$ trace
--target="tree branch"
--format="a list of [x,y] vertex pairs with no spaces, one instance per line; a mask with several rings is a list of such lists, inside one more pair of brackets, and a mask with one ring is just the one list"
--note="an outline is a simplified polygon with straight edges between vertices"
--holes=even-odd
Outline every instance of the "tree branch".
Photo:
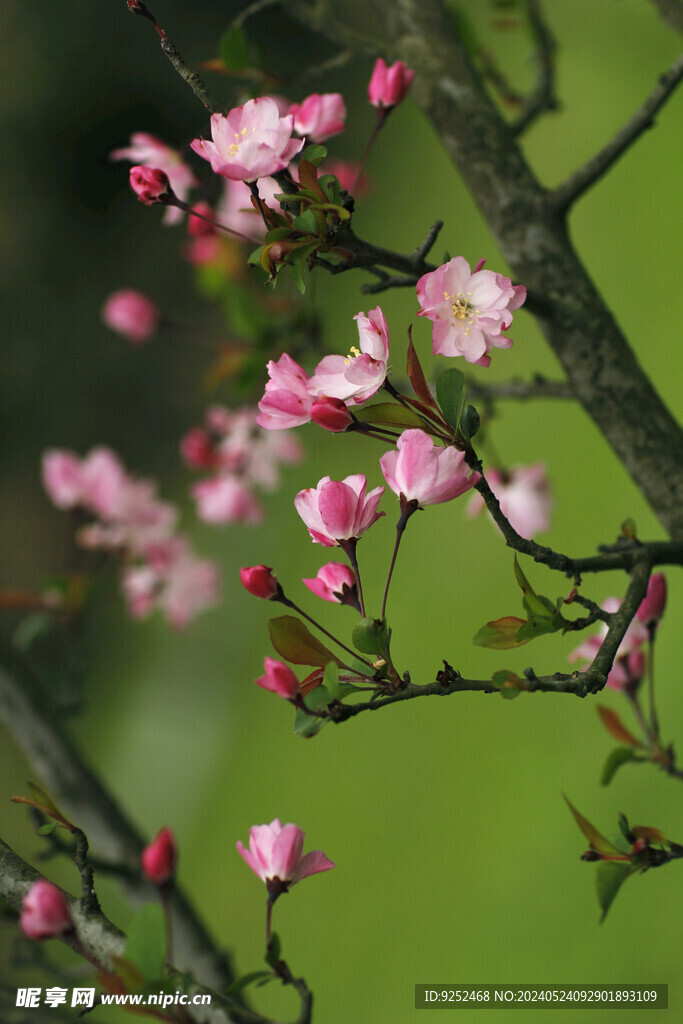
[[490,385],[483,384],[481,381],[468,379],[468,389],[472,398],[491,405],[500,400],[509,399],[524,401],[536,399],[576,399],[570,384],[564,381],[550,381],[538,375],[528,381],[516,378]]
[[526,4],[529,21],[536,44],[537,82],[534,90],[524,103],[523,108],[519,116],[510,126],[515,137],[521,135],[542,112],[556,109],[558,104],[555,94],[555,73],[554,58],[556,46],[554,38],[542,14],[540,0],[526,0]]
[[669,26],[680,33],[683,33],[683,4],[682,0],[651,0],[663,21]]
[[[154,888],[145,882],[139,870],[140,856],[144,842],[112,797],[82,760],[50,714],[44,712],[18,679],[0,667],[0,716],[38,774],[44,781],[56,803],[63,806],[107,859],[122,865],[121,884],[128,898],[136,905],[155,897]],[[227,988],[235,978],[227,954],[218,949],[181,890],[174,886],[171,902],[178,967],[190,969],[198,980],[220,990]]]
[[562,213],[566,212],[575,201],[607,172],[619,158],[640,136],[643,132],[654,125],[656,114],[673,93],[683,77],[683,54],[667,72],[660,77],[656,87],[631,120],[592,158],[555,189],[551,196],[552,202],[556,209]]

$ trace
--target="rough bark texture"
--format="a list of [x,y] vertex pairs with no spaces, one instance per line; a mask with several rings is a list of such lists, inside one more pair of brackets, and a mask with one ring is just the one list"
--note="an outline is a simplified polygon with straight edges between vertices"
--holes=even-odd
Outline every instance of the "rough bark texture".
[[567,373],[572,389],[631,475],[666,530],[675,538],[683,537],[683,432],[663,403],[636,358],[618,324],[591,281],[571,243],[564,214],[552,192],[541,187],[526,162],[512,132],[491,103],[458,38],[457,27],[440,0],[372,0],[371,7],[383,28],[376,40],[360,33],[357,0],[341,0],[332,7],[323,3],[307,9],[319,29],[345,45],[367,52],[380,46],[391,59],[402,59],[416,71],[412,94],[430,121],[486,218],[517,280],[529,288],[529,307],[536,314],[545,337]]

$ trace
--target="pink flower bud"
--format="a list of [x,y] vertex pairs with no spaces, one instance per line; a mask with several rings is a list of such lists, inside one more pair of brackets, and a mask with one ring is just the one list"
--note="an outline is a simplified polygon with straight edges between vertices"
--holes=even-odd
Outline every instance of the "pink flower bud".
[[255,680],[256,684],[262,688],[270,691],[287,700],[292,700],[297,696],[299,688],[298,680],[287,664],[266,656],[265,661],[266,673]]
[[177,857],[177,852],[173,832],[168,828],[162,828],[151,844],[145,847],[141,855],[141,865],[143,873],[150,881],[158,885],[169,881],[174,876]]
[[628,655],[627,664],[628,682],[633,686],[637,686],[645,676],[646,660],[644,652],[640,649],[636,649]]
[[245,849],[241,842],[237,842],[237,849],[247,864],[268,887],[270,892],[272,882],[281,884],[273,886],[273,897],[308,876],[334,868],[334,864],[320,851],[313,851],[303,856],[304,831],[293,824],[282,825],[278,818],[267,825],[255,826],[250,829],[249,850]]
[[72,928],[71,914],[67,903],[61,891],[53,884],[45,880],[39,880],[32,885],[23,900],[19,924],[22,931],[29,938],[35,940],[57,937]]
[[396,62],[389,68],[382,58],[378,58],[375,65],[368,87],[368,96],[371,104],[379,109],[391,109],[402,101],[410,88],[414,77],[414,72],[401,61]]
[[240,577],[242,584],[248,592],[259,598],[266,599],[271,599],[277,594],[279,587],[277,580],[273,574],[272,569],[262,564],[256,566],[240,568]]
[[666,579],[663,573],[658,573],[651,576],[648,585],[646,596],[636,612],[637,618],[646,625],[654,624],[661,619],[666,605],[667,595],[667,588]]
[[137,165],[130,168],[130,185],[140,201],[146,205],[151,205],[162,202],[167,202],[173,193],[168,176],[162,169]]
[[124,289],[110,294],[102,309],[101,316],[104,324],[112,330],[122,335],[133,344],[141,344],[147,341],[157,330],[160,320],[160,314],[158,308],[147,296],[133,289]]
[[192,468],[199,469],[212,468],[217,462],[211,437],[205,429],[198,427],[190,430],[181,441],[180,446],[181,455],[186,464]]
[[309,142],[320,143],[343,131],[346,113],[343,97],[338,93],[319,94],[315,93],[306,98],[301,104],[293,104],[289,109],[288,113],[294,116],[294,131],[301,136],[306,136]]
[[340,542],[360,537],[385,513],[376,511],[385,487],[378,487],[367,493],[367,482],[364,474],[354,474],[341,481],[333,481],[327,476],[322,478],[315,489],[307,488],[298,493],[295,499],[295,507],[308,529],[314,543],[319,543],[325,546],[338,546]]
[[451,446],[445,448],[434,445],[430,437],[422,430],[416,428],[404,431],[398,439],[397,448],[384,454],[380,459],[380,466],[387,482],[394,493],[422,506],[447,502],[467,491],[479,480],[479,474],[470,471],[465,461],[464,453]]
[[328,397],[323,395],[314,402],[310,410],[310,416],[312,421],[327,430],[333,432],[343,432],[352,422],[352,417],[344,401],[340,399]]
[[351,592],[356,593],[356,578],[350,567],[343,563],[331,562],[321,567],[315,578],[306,578],[302,581],[310,591],[324,600],[335,603],[345,603],[343,599]]

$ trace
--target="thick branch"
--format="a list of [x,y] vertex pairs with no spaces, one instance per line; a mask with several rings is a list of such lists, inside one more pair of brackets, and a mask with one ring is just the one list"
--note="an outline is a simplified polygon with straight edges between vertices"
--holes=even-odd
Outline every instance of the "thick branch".
[[[115,958],[123,956],[126,936],[108,920],[99,908],[95,908],[85,900],[80,900],[61,890],[69,908],[74,925],[74,929],[61,935],[61,940],[78,954],[83,956],[98,968],[116,974]],[[15,913],[20,913],[23,898],[34,883],[44,877],[16,854],[4,841],[0,838],[0,895]],[[184,1006],[185,1020],[205,1024],[270,1024],[267,1019],[244,1008],[200,985],[191,988],[192,995],[205,993],[211,995],[211,1004],[195,1007],[188,1005]]]
[[[615,320],[573,250],[562,214],[529,168],[506,123],[489,98],[457,36],[457,29],[441,0],[374,0],[372,7],[391,58],[400,58],[416,71],[412,94],[425,113],[476,199],[513,272],[513,278],[529,287],[529,302],[578,399],[616,452],[665,528],[674,536],[683,537],[683,433],[641,368]],[[288,8],[343,45],[356,47],[353,19],[359,20],[358,8],[348,0],[309,2],[294,0]]]
[[602,177],[606,174],[623,153],[637,140],[644,131],[654,125],[656,114],[673,93],[683,77],[683,54],[674,64],[670,70],[661,76],[654,90],[634,116],[603,148],[582,167],[575,172],[552,193],[552,200],[558,211],[564,212],[586,191]]
[[[109,793],[81,759],[52,716],[45,714],[18,680],[0,667],[0,716],[55,800],[87,834],[93,844],[107,860],[122,865],[122,887],[134,904],[155,898],[154,889],[142,880],[139,865],[143,841]],[[177,966],[190,969],[198,980],[220,990],[228,987],[235,980],[227,955],[217,948],[180,889],[174,888],[171,902]]]
[[470,395],[475,401],[480,400],[491,405],[500,400],[509,399],[521,401],[536,399],[576,399],[571,387],[566,381],[547,380],[539,375],[528,381],[517,378],[489,385],[484,384],[478,380],[468,379],[468,390]]
[[682,0],[651,0],[663,21],[670,27],[683,34],[683,4]]

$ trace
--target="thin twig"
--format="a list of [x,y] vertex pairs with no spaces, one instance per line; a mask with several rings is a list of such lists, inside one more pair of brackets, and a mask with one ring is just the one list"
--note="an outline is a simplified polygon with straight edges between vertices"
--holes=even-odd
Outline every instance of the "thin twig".
[[554,38],[543,16],[539,0],[526,0],[526,4],[530,27],[536,43],[537,81],[534,90],[525,101],[520,115],[510,126],[515,137],[524,132],[541,113],[557,109],[557,101],[555,93],[555,69],[554,58],[556,46]]
[[564,212],[586,191],[602,177],[618,159],[640,136],[644,130],[653,126],[655,122],[655,115],[673,93],[683,77],[683,56],[681,56],[666,73],[660,77],[654,90],[629,122],[593,157],[573,174],[551,194],[551,201],[557,211]]

